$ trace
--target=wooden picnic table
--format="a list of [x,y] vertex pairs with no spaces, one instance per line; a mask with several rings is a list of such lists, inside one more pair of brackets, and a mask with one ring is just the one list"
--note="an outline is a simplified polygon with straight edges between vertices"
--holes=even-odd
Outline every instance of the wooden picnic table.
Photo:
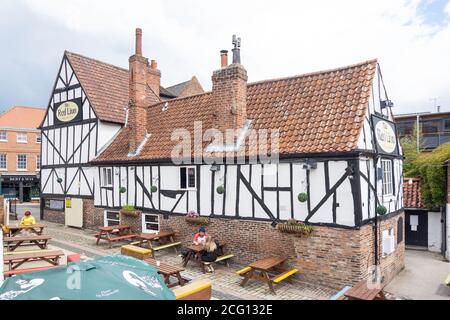
[[[201,253],[204,249],[204,246],[201,244],[198,245],[192,244],[188,246],[187,245],[188,252],[187,256],[183,259],[183,267],[186,267],[188,263],[192,260],[196,262],[202,266],[202,269],[205,274],[205,268],[203,263],[201,259]],[[224,252],[223,248],[225,247],[226,243],[221,241],[219,241],[219,246]]]
[[9,265],[9,270],[15,270],[23,264],[30,261],[45,261],[52,265],[56,266],[59,265],[59,260],[61,256],[64,256],[64,252],[61,250],[50,250],[52,251],[32,252],[26,252],[17,254],[5,255],[4,258],[4,263]]
[[[165,284],[170,288],[178,285],[182,286],[188,281],[185,279],[181,276],[181,272],[185,270],[184,268],[173,266],[169,264],[162,262],[160,262],[159,267],[157,261],[157,260],[151,258],[143,260],[148,263],[157,269],[160,274],[164,277]],[[177,282],[171,283],[170,280],[171,276],[177,278]]]
[[[273,287],[273,283],[277,283],[283,280],[298,271],[295,269],[288,271],[284,266],[287,259],[286,257],[271,256],[257,261],[251,264],[246,268],[237,273],[245,278],[241,281],[241,286],[245,286],[250,279],[252,279],[267,283],[271,292],[275,294],[275,291]],[[269,272],[277,271],[282,273],[272,278],[271,279]]]
[[99,227],[99,233],[94,236],[98,239],[97,240],[96,244],[98,245],[100,240],[105,240],[109,242],[109,247],[112,248],[112,242],[117,241],[134,238],[138,236],[137,234],[133,234],[131,230],[131,225],[127,225],[123,224],[125,225],[117,225],[113,226]]
[[144,242],[147,242],[147,247],[152,250],[152,241],[160,241],[161,239],[165,239],[173,243],[174,241],[175,232],[173,231],[159,231],[161,232],[153,233],[142,233],[138,236],[139,240],[139,245],[140,247],[144,247]]
[[47,244],[50,239],[51,241],[51,237],[46,235],[36,235],[38,236],[33,236],[25,237],[21,236],[11,237],[6,237],[2,240],[6,246],[8,251],[14,251],[18,248],[26,243],[28,243],[33,244],[37,246],[41,249],[47,249]]
[[9,237],[11,237],[18,236],[22,230],[29,230],[29,231],[38,235],[42,235],[42,234],[44,230],[47,226],[44,224],[24,225],[20,225],[16,224],[18,225],[6,225],[9,230]]
[[374,284],[373,288],[369,288],[367,280],[361,281],[344,293],[344,296],[350,300],[386,300],[383,290],[385,285],[377,286]]

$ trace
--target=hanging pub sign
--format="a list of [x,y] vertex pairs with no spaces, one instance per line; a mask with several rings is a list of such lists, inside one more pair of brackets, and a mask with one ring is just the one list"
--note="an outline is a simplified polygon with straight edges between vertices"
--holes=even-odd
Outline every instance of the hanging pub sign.
[[81,121],[82,119],[82,98],[76,98],[75,99],[55,104],[55,124],[61,124],[70,122]]
[[376,115],[372,115],[372,127],[374,131],[374,135],[376,143],[377,150],[379,154],[388,155],[392,155],[394,156],[399,155],[399,151],[395,123]]

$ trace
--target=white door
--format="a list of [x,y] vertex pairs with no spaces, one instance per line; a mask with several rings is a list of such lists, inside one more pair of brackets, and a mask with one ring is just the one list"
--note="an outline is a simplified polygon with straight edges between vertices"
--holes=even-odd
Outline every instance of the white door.
[[83,226],[83,200],[78,198],[66,198],[65,203],[65,225],[68,226],[82,228]]

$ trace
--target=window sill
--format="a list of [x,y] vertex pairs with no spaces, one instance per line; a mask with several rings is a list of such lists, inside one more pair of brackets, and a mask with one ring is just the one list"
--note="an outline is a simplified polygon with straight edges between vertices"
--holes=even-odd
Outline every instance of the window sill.
[[16,169],[16,171],[20,172],[18,171],[22,172],[25,172],[29,170],[27,169]]
[[16,143],[21,144],[28,144],[28,142],[18,141],[16,141]]

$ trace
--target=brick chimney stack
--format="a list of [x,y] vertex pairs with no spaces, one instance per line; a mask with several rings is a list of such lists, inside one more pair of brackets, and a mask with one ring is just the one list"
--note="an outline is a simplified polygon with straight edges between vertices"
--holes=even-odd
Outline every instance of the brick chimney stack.
[[[224,62],[229,59],[224,59],[224,51],[221,51],[221,64],[222,68],[213,72],[212,79],[213,86],[212,89],[212,97],[215,111],[214,118],[214,127],[222,131],[229,129],[239,129],[243,128],[247,119],[246,105],[247,93],[247,72],[243,66],[239,62],[228,65]],[[232,41],[236,48],[232,51],[240,50],[240,38],[239,43]]]
[[131,128],[131,135],[129,143],[129,151],[131,154],[135,153],[138,147],[143,140],[147,132],[147,107],[152,104],[159,102],[160,84],[161,73],[157,69],[156,62],[152,62],[150,67],[148,59],[142,55],[142,30],[138,28],[136,31],[136,53],[129,58],[130,81],[129,79],[129,103],[127,127]]

